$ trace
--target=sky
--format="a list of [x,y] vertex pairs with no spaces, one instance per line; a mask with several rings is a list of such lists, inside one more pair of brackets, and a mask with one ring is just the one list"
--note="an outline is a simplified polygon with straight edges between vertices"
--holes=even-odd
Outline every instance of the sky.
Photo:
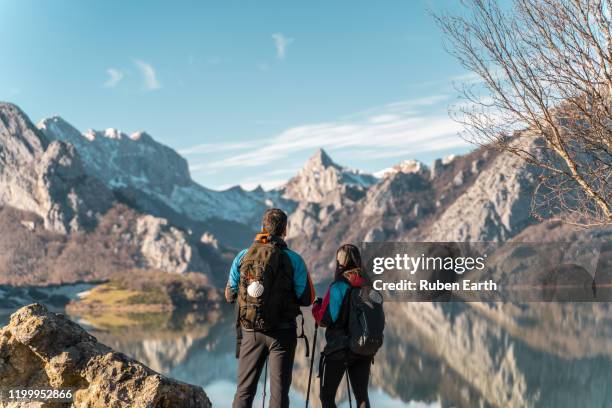
[[339,164],[369,172],[375,172],[409,158],[429,162],[452,153],[462,153],[472,148],[458,136],[461,126],[449,118],[448,110],[459,101],[455,84],[474,79],[444,48],[442,36],[428,11],[442,11],[457,6],[454,0],[316,1],[186,1],[0,0],[0,100],[16,103],[35,121],[58,114],[80,130],[117,128],[127,133],[145,130],[157,140],[179,151],[188,160],[192,177],[204,186],[220,189],[239,184],[247,188],[276,186],[288,180],[320,146]]

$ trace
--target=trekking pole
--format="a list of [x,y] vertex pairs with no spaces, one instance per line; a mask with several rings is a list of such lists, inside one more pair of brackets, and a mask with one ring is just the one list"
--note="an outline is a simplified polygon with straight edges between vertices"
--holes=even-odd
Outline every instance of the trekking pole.
[[346,375],[347,393],[349,405],[349,408],[352,408],[351,391],[350,387],[349,380],[348,368],[346,368]]
[[267,379],[267,378],[268,358],[267,357],[265,362],[264,377],[264,384],[262,398],[262,408],[265,408],[266,395]]
[[310,390],[313,370],[315,353],[316,347],[318,328],[318,323],[315,322],[315,324],[313,346],[312,354],[311,358],[309,375],[308,380],[307,392],[306,401],[306,408],[308,408],[309,402]]

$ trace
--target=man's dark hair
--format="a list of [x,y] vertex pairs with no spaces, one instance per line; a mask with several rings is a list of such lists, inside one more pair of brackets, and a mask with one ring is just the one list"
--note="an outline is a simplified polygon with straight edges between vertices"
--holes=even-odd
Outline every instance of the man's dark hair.
[[262,225],[264,232],[274,235],[280,236],[284,234],[286,230],[287,224],[287,214],[280,209],[276,208],[272,208],[265,211],[262,220]]

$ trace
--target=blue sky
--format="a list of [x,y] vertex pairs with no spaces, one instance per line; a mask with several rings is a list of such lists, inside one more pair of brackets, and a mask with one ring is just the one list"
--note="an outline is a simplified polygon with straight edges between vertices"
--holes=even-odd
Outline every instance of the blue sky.
[[410,157],[430,162],[435,158],[470,148],[456,135],[460,126],[448,118],[448,108],[458,100],[452,82],[471,78],[443,48],[441,35],[426,10],[453,7],[455,1],[317,1],[299,2],[277,1],[186,1],[0,0],[0,99],[19,104],[34,122],[57,113],[82,131],[115,127],[129,133],[144,129],[156,139],[180,151],[189,161],[193,178],[208,187],[221,188],[235,184],[272,186],[289,178],[318,147],[324,147],[338,163],[373,172]]

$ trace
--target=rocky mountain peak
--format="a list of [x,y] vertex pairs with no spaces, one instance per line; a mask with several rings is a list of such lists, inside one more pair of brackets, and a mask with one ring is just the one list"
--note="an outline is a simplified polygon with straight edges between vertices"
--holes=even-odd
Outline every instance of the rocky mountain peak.
[[51,140],[59,140],[66,141],[76,146],[78,146],[82,141],[83,137],[89,140],[93,140],[96,136],[92,133],[83,135],[72,125],[61,117],[56,115],[42,120],[35,126],[46,136],[55,135],[60,135],[63,137],[52,137]]
[[53,115],[53,116],[45,118],[39,121],[40,122],[36,125],[39,129],[44,128],[54,126],[64,129],[68,129],[72,130],[77,131],[73,126],[59,115]]
[[20,108],[13,104],[9,103],[0,102],[0,144],[3,148],[3,156],[14,154],[13,159],[17,160],[24,159],[31,159],[34,155],[41,154],[46,148],[48,144],[48,140],[34,127],[25,113]]
[[[102,184],[86,176],[80,157],[71,144],[49,138],[32,124],[28,117],[16,105],[0,104],[0,205],[7,205],[39,215],[47,228],[64,233],[88,227],[95,224],[97,217],[109,207],[113,199],[111,193]],[[57,117],[47,122],[70,131],[69,127]]]
[[129,136],[131,140],[150,143],[155,143],[155,141],[151,135],[144,131],[138,131],[133,133]]
[[257,195],[261,195],[265,194],[265,190],[263,188],[261,184],[258,184],[256,188],[250,191],[253,193]]
[[146,132],[140,131],[129,135],[115,128],[108,128],[102,131],[89,130],[82,134],[75,128],[59,117],[54,117],[41,121],[38,126],[49,140],[61,140],[73,144],[82,158],[86,173],[100,179],[110,188],[128,187],[143,190],[154,190],[165,196],[170,196],[175,186],[188,186],[191,182],[187,161],[174,150],[156,141]]
[[170,219],[173,223],[184,223],[186,219],[204,221],[213,218],[217,218],[249,224],[255,217],[258,224],[261,211],[274,203],[284,208],[293,208],[290,202],[281,199],[278,191],[269,193],[262,190],[245,191],[240,188],[234,188],[223,191],[214,191],[201,186],[191,179],[187,161],[173,149],[158,142],[149,134],[143,131],[128,134],[112,128],[101,131],[90,130],[83,134],[63,119],[57,116],[42,121],[37,125],[46,139],[68,142],[73,145],[81,158],[84,170],[87,174],[100,180],[110,189],[119,192],[120,196],[126,198],[134,208],[158,216]]
[[345,190],[346,188],[359,189],[363,190],[376,183],[377,179],[371,175],[347,168],[341,166],[335,163],[331,158],[323,149],[319,149],[314,155],[310,157],[303,168],[284,187],[284,197],[293,200],[300,202],[321,202],[325,200],[327,196],[340,190]]
[[310,169],[319,168],[326,168],[331,167],[340,168],[331,158],[324,149],[320,148],[308,159],[305,167]]

